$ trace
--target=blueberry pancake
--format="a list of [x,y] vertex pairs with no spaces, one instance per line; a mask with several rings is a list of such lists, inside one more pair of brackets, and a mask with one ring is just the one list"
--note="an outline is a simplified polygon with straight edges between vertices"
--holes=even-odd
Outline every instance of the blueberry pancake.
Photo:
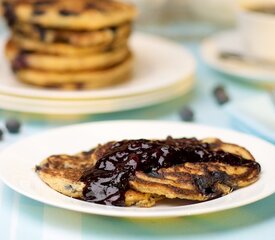
[[120,25],[120,24],[132,21],[135,17],[137,13],[135,7],[129,4],[111,0],[4,0],[4,14],[8,22],[11,26],[16,22],[21,22],[40,25],[49,28],[73,29],[76,30],[95,30]]
[[69,56],[69,57],[90,55],[90,56],[98,53],[102,53],[113,50],[119,47],[126,46],[127,44],[127,39],[123,39],[115,41],[111,44],[100,44],[92,46],[83,47],[71,45],[66,43],[47,43],[36,40],[15,34],[12,34],[11,40],[19,49],[23,49],[27,51],[34,52],[38,52],[42,54],[56,55]]
[[[49,157],[36,167],[36,171],[41,179],[53,189],[68,196],[99,204],[122,206],[136,205],[146,207],[150,207],[154,205],[160,200],[167,198],[172,199],[182,199],[196,201],[204,201],[223,196],[235,190],[252,184],[257,181],[260,175],[261,168],[249,151],[242,147],[232,144],[223,142],[215,138],[209,138],[201,140],[193,138],[181,138],[177,139],[169,137],[164,140],[148,140],[144,139],[132,140],[125,140],[117,142],[109,142],[94,149],[84,154],[68,156],[56,155]],[[92,165],[81,164],[83,160],[85,163],[89,158]]]
[[47,28],[37,25],[30,24],[24,23],[16,23],[13,27],[13,32],[16,34],[34,41],[39,41],[45,43],[61,43],[78,47],[88,47],[107,46],[112,45],[118,42],[126,41],[130,35],[132,27],[130,23],[123,24],[118,26],[110,27],[93,31],[80,31],[59,29]]
[[131,52],[128,47],[128,42],[132,28],[132,22],[136,15],[136,10],[134,6],[113,0],[2,0],[5,19],[11,31],[11,35],[8,40],[5,46],[5,50],[6,56],[16,77],[22,82],[38,87],[49,88],[57,88],[61,90],[92,89],[96,88],[109,87],[123,82],[130,79],[133,65]]
[[[89,168],[94,166],[97,160],[108,150],[112,143],[111,142],[104,145],[100,145],[94,149],[90,151],[84,152],[74,155],[67,155],[63,154],[51,156],[40,163],[35,169],[41,179],[52,188],[57,191],[67,196],[77,198],[83,198],[82,191],[85,185],[80,179],[84,171]],[[127,206],[135,205],[141,207],[150,207],[156,204],[156,202],[162,199],[163,197],[151,194],[146,194],[136,191],[129,189],[125,194],[125,202]]]
[[[121,46],[108,51],[91,54],[76,56],[70,56],[70,57],[59,55],[53,55],[45,54],[38,52],[28,51],[19,49],[15,43],[11,41],[9,41],[6,46],[6,54],[7,58],[11,61],[13,68],[19,70],[26,67],[33,69],[36,69],[46,71],[62,72],[67,71],[72,72],[72,71],[95,70],[107,68],[118,64],[124,61],[130,54],[130,52],[127,46]],[[23,60],[24,64],[17,64],[22,62]]]
[[[94,89],[106,87],[116,85],[124,82],[129,80],[132,72],[133,60],[131,56],[130,56],[122,62],[116,65],[112,66],[108,68],[97,70],[73,71],[58,72],[52,71],[46,71],[34,69],[26,67],[23,59],[18,59],[17,64],[20,66],[19,69],[14,69],[14,73],[19,80],[24,83],[35,86],[44,88],[48,88],[64,90],[77,90]],[[22,69],[21,66],[25,66]]]
[[203,201],[226,195],[235,190],[252,184],[258,180],[261,168],[249,151],[244,148],[234,144],[229,143],[225,143],[218,139],[214,138],[206,138],[200,141],[208,146],[204,149],[197,148],[198,153],[202,155],[207,148],[213,152],[215,156],[211,160],[206,162],[202,161],[190,161],[167,168],[159,169],[154,175],[142,172],[137,172],[130,182],[130,185],[132,189],[146,193],[161,195],[171,199],[176,198],[199,201]]

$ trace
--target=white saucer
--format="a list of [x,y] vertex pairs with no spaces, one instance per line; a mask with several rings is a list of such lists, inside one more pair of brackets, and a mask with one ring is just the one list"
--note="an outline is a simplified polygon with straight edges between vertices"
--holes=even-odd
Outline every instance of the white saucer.
[[248,62],[231,58],[225,59],[219,57],[220,51],[222,49],[226,49],[230,51],[244,52],[243,45],[239,34],[237,30],[232,30],[230,31],[223,32],[206,39],[202,44],[201,49],[201,53],[204,60],[209,66],[218,71],[241,79],[247,82],[256,84],[260,85],[275,86],[275,67],[265,66],[262,64],[258,64],[255,62]]
[[[169,217],[184,216],[214,212],[242,206],[262,199],[274,193],[275,189],[274,181],[275,163],[275,150],[274,146],[260,139],[247,135],[232,131],[199,125],[168,122],[144,121],[116,121],[112,122],[102,122],[83,124],[77,125],[51,130],[23,140],[6,149],[0,153],[0,177],[4,183],[16,191],[24,195],[41,202],[58,207],[87,213],[111,216],[132,217]],[[146,138],[153,139],[164,138],[169,135],[175,137],[195,137],[200,138],[213,137],[217,137],[224,141],[233,143],[246,147],[260,164],[262,171],[259,180],[251,185],[235,191],[225,196],[210,201],[199,203],[186,205],[185,201],[173,201],[163,202],[151,208],[125,207],[117,207],[101,205],[82,201],[65,196],[55,191],[41,181],[32,168],[50,155],[64,153],[71,154],[90,149],[98,144],[114,140]]]
[[[132,78],[129,82],[113,87],[97,90],[75,91],[66,91],[50,90],[32,87],[28,85],[23,84],[16,80],[10,69],[9,65],[4,56],[3,51],[0,52],[0,64],[1,68],[0,75],[0,94],[17,96],[29,98],[35,98],[71,100],[82,99],[109,99],[137,95],[141,95],[165,89],[187,79],[195,73],[195,61],[191,54],[182,46],[170,41],[154,36],[141,33],[134,33],[131,39],[131,46],[134,52],[135,59],[134,74]],[[3,37],[0,41],[0,49],[3,49],[6,37]]]

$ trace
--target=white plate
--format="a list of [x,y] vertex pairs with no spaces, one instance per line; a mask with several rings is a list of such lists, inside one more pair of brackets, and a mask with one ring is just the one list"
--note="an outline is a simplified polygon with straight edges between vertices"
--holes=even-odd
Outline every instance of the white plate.
[[190,91],[193,86],[194,80],[192,77],[176,84],[165,89],[153,92],[145,93],[142,95],[125,96],[125,97],[109,99],[97,99],[67,100],[28,98],[18,96],[6,95],[0,95],[0,108],[2,109],[20,112],[42,114],[65,115],[75,115],[88,114],[103,113],[119,111],[143,107],[169,100],[182,95]]
[[[0,175],[3,181],[10,187],[18,192],[31,198],[54,206],[81,212],[111,216],[132,217],[167,217],[200,214],[218,211],[237,207],[254,202],[270,195],[275,191],[274,179],[275,165],[275,150],[274,146],[260,139],[232,131],[191,124],[149,121],[120,121],[116,122],[100,122],[76,125],[53,130],[34,136],[17,143],[5,150],[0,155]],[[112,140],[116,140],[142,138],[165,138],[168,134],[177,137],[196,137],[201,138],[214,136],[220,138],[225,141],[235,143],[246,147],[255,157],[262,167],[262,173],[260,179],[255,183],[248,187],[236,191],[226,196],[206,202],[189,205],[182,205],[169,203],[163,204],[147,209],[133,207],[125,208],[100,205],[86,202],[70,198],[54,191],[40,180],[33,170],[33,167],[43,159],[52,154],[66,153],[70,154],[89,149],[99,143],[103,143]]]
[[[131,48],[133,49],[135,58],[134,73],[132,79],[128,82],[114,87],[106,88],[99,90],[73,91],[62,91],[37,88],[23,84],[17,81],[10,69],[9,65],[4,56],[4,51],[0,51],[0,64],[1,68],[0,75],[0,93],[8,95],[16,95],[30,98],[61,99],[96,99],[122,97],[133,95],[139,95],[150,92],[161,90],[184,80],[194,74],[195,70],[195,61],[191,54],[182,46],[175,43],[158,37],[140,33],[134,33],[131,39]],[[2,49],[6,40],[7,37],[0,39],[0,49]]]
[[220,48],[239,52],[243,52],[243,45],[237,30],[232,30],[230,31],[223,32],[206,39],[203,43],[201,49],[201,53],[204,60],[209,66],[216,70],[229,75],[234,76],[251,83],[263,85],[271,85],[275,86],[275,68],[266,66],[264,68],[263,65],[254,63],[231,59],[221,59],[219,56]]

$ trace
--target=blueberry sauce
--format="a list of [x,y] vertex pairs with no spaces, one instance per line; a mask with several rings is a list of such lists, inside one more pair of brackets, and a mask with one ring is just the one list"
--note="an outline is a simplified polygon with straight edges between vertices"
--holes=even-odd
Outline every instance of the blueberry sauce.
[[186,139],[188,138],[174,139],[169,137],[165,140],[147,140],[143,139],[135,140],[127,140],[114,143],[106,154],[98,160],[95,166],[85,171],[81,178],[85,185],[83,192],[84,200],[90,202],[107,205],[125,206],[125,194],[129,187],[129,182],[134,175],[136,171],[142,171],[151,175],[158,175],[157,171],[161,168],[167,168],[172,166],[189,162],[221,162],[236,166],[249,166],[253,168],[260,168],[259,164],[253,161],[247,160],[239,156],[229,153],[221,151],[212,151],[209,144],[200,141],[194,138]]

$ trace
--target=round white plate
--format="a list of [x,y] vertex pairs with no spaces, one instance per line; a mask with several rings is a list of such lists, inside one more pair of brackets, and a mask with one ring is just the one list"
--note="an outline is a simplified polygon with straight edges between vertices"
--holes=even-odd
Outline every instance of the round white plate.
[[182,95],[190,91],[193,85],[194,79],[190,78],[176,84],[165,89],[153,92],[145,93],[142,95],[136,95],[123,97],[119,98],[109,99],[63,100],[51,99],[26,98],[18,96],[6,95],[0,95],[0,108],[2,109],[20,112],[42,114],[65,115],[73,115],[88,114],[103,113],[119,111],[143,107],[169,100]]
[[[87,213],[112,216],[129,217],[167,217],[200,214],[218,211],[237,207],[254,202],[270,195],[275,191],[274,179],[275,165],[275,147],[264,141],[251,136],[232,131],[204,126],[189,124],[168,122],[146,121],[117,121],[112,122],[101,122],[75,125],[49,131],[43,133],[29,138],[17,143],[0,153],[0,177],[6,184],[16,191],[35,200],[58,207]],[[107,206],[85,202],[67,197],[53,190],[40,180],[32,168],[39,162],[50,155],[64,153],[73,154],[84,150],[88,150],[100,143],[104,143],[111,140],[115,140],[145,138],[164,138],[168,135],[179,137],[196,137],[200,138],[211,137],[217,137],[227,142],[231,142],[245,147],[250,151],[261,165],[262,171],[260,179],[252,185],[236,191],[226,196],[206,202],[188,205],[181,205],[184,201],[178,201],[160,204],[159,205],[148,209],[133,207],[124,208],[120,207]]]
[[[20,83],[15,77],[11,71],[9,65],[4,56],[4,51],[0,51],[0,64],[1,68],[0,75],[0,93],[8,95],[14,95],[32,98],[59,99],[96,99],[122,97],[142,94],[159,90],[164,89],[179,82],[193,75],[195,71],[195,61],[191,54],[182,46],[170,41],[158,37],[140,33],[134,33],[131,39],[131,47],[133,50],[135,58],[134,72],[133,76],[129,82],[113,87],[96,90],[74,91],[62,91],[37,88]],[[0,39],[0,49],[3,49],[6,38],[7,37]]]
[[232,51],[236,50],[244,53],[243,45],[237,30],[232,30],[230,31],[222,32],[204,40],[201,47],[201,53],[204,60],[209,66],[218,71],[233,76],[237,77],[248,82],[256,84],[271,85],[275,85],[275,67],[269,66],[264,66],[255,62],[249,62],[233,59],[223,59],[219,57],[220,48],[225,49],[232,49]]

